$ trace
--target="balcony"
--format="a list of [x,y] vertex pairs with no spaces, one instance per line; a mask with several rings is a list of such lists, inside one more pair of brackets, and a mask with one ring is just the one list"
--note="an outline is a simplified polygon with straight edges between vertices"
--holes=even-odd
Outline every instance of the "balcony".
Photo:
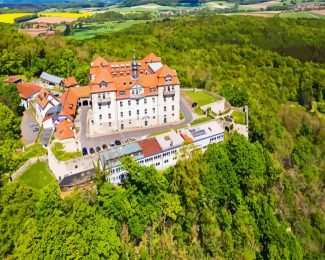
[[175,90],[170,90],[168,91],[164,91],[163,94],[164,97],[171,97],[175,96]]
[[107,97],[98,98],[98,103],[104,103],[111,102],[111,97],[107,96]]
[[145,97],[145,94],[143,93],[139,93],[137,94],[131,94],[131,99],[139,99]]

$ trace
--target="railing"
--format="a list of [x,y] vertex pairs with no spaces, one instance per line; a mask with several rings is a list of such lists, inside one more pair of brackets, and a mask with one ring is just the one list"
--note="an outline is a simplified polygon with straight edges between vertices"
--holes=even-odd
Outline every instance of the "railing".
[[110,102],[111,101],[111,97],[104,97],[102,98],[98,98],[98,102]]
[[164,97],[176,96],[175,95],[175,90],[171,90],[169,91],[164,91],[163,93]]
[[139,93],[137,94],[131,94],[131,98],[134,99],[142,98],[146,95],[143,93]]

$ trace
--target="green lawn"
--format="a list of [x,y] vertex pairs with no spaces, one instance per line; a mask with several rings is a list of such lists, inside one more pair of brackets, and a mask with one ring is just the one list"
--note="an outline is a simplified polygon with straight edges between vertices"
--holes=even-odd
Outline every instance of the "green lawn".
[[200,90],[194,91],[187,91],[183,90],[180,92],[190,98],[192,102],[197,102],[199,107],[204,106],[204,105],[218,101],[219,99],[204,92]]
[[191,124],[192,126],[200,124],[204,122],[212,120],[210,117],[201,117],[203,118],[199,118],[197,119],[192,121]]
[[60,161],[66,161],[70,160],[75,159],[82,156],[81,152],[66,152],[62,143],[55,142],[51,149],[51,150],[56,158]]
[[234,122],[238,124],[242,124],[244,125],[246,124],[245,113],[241,111],[234,111],[231,115],[233,116],[234,120]]
[[68,38],[78,40],[82,40],[92,38],[98,35],[99,35],[111,32],[115,32],[129,27],[135,24],[146,22],[145,20],[128,20],[126,21],[116,21],[101,23],[94,23],[84,24],[82,29],[74,29],[73,34],[72,34],[66,38]]
[[32,146],[28,147],[25,151],[25,152],[16,153],[15,156],[16,158],[20,160],[20,165],[24,164],[27,161],[31,158],[36,157],[37,157],[45,155],[47,150],[42,147],[42,145],[36,143]]
[[53,183],[56,181],[55,177],[51,174],[50,170],[48,167],[46,162],[44,162],[40,161],[30,166],[30,167],[17,179],[22,181],[33,188],[38,189],[40,189],[46,186],[51,183]]

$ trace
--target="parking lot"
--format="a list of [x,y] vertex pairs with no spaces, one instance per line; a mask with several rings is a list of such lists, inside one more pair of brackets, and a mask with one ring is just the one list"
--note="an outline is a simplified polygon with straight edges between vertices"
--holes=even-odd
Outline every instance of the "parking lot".
[[[35,118],[31,111],[27,110],[26,110],[22,118],[21,124],[21,128],[22,140],[25,145],[29,145],[34,143],[36,141],[39,131],[36,131],[33,129],[38,128],[39,128]],[[36,126],[30,126],[30,124],[34,124]]]

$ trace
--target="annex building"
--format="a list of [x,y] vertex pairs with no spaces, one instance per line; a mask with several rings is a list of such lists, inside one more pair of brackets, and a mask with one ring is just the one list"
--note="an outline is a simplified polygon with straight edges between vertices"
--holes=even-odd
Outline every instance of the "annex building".
[[97,132],[105,132],[116,131],[131,128],[138,128],[175,122],[180,120],[180,83],[176,71],[171,69],[166,65],[162,64],[161,59],[152,53],[138,62],[133,56],[133,61],[115,62],[108,62],[100,56],[91,63],[90,74],[90,92],[92,112],[91,119],[91,127]]

